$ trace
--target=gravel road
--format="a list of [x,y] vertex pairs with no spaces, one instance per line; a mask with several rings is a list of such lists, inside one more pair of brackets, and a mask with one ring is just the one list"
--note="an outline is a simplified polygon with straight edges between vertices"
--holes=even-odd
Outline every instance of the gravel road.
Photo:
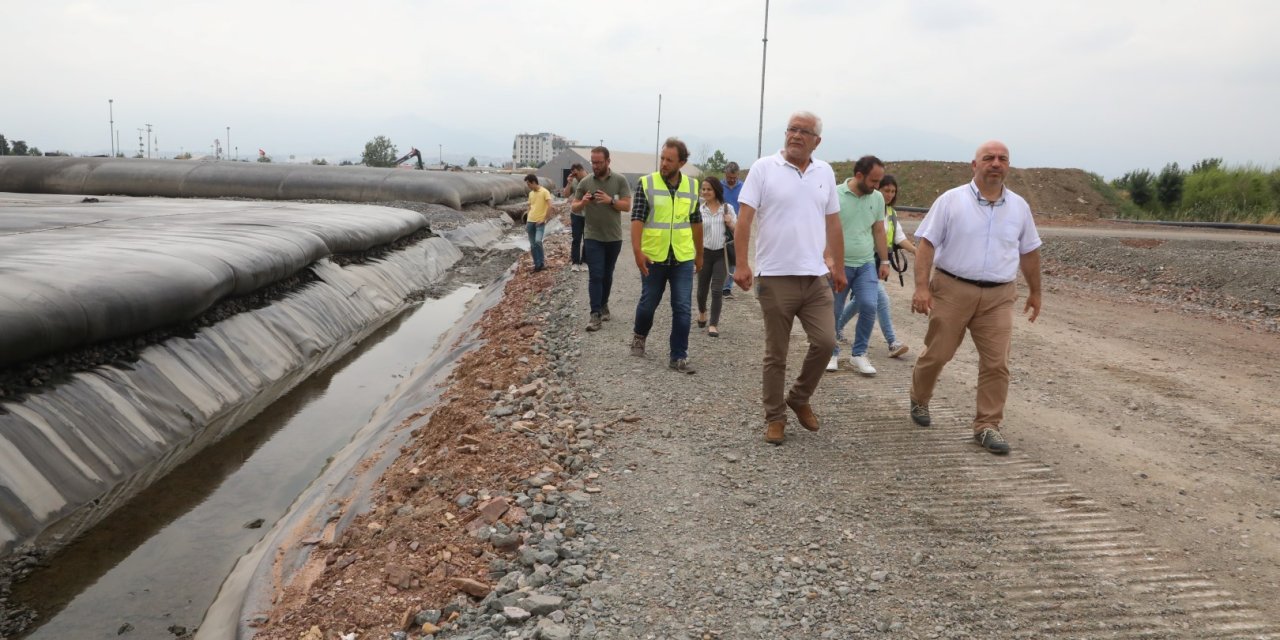
[[[573,516],[592,525],[600,547],[580,560],[597,578],[573,589],[565,624],[576,638],[787,638],[1226,637],[1280,637],[1280,620],[1270,605],[1280,579],[1280,431],[1275,360],[1280,354],[1267,307],[1229,308],[1243,290],[1268,301],[1276,244],[1198,247],[1243,257],[1227,268],[1246,271],[1237,290],[1211,284],[1197,247],[1158,242],[1146,248],[1104,238],[1050,242],[1045,315],[1034,325],[1019,320],[1015,334],[1011,400],[1005,429],[1016,449],[1009,457],[991,457],[966,438],[977,356],[966,346],[944,373],[934,405],[935,427],[925,431],[909,424],[906,397],[913,352],[901,361],[888,359],[877,331],[870,354],[881,374],[871,380],[846,370],[825,378],[813,403],[825,426],[814,435],[790,425],[785,446],[765,446],[758,390],[762,335],[758,306],[748,292],[728,301],[719,339],[694,331],[689,354],[699,373],[689,377],[667,370],[665,345],[670,312],[660,309],[646,359],[627,355],[638,276],[624,249],[615,283],[614,318],[600,333],[586,333],[586,273],[561,272],[553,296],[569,325],[552,331],[566,352],[579,352],[577,385],[589,415],[600,421],[639,416],[593,446],[602,491]],[[918,351],[925,321],[907,312],[908,287],[891,287],[898,332]],[[1139,281],[1116,286],[1110,265],[1146,269],[1171,295],[1155,295]],[[1207,305],[1181,299],[1196,289],[1212,288]],[[790,366],[796,367],[805,341],[796,329]],[[536,637],[533,627],[506,632],[508,637]],[[458,637],[502,637],[481,629]]]

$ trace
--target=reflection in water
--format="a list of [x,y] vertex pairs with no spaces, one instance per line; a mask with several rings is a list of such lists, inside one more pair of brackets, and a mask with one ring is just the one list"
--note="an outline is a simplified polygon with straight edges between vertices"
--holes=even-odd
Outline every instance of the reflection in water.
[[[237,557],[254,544],[324,466],[329,456],[343,446],[410,369],[429,354],[437,339],[450,328],[479,289],[466,286],[438,300],[431,300],[391,321],[333,365],[304,382],[238,430],[174,470],[54,557],[50,567],[34,574],[14,589],[16,598],[35,607],[48,621],[29,636],[33,638],[115,638],[124,622],[133,625],[132,637],[171,637],[168,627],[176,624],[193,630]],[[246,522],[265,519],[261,529],[245,528]]]

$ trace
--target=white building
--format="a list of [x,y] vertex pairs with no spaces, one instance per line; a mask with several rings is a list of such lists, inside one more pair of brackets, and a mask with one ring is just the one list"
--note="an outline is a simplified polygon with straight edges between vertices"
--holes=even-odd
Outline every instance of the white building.
[[518,166],[535,166],[549,161],[557,154],[564,149],[572,146],[576,146],[577,142],[558,135],[545,132],[534,134],[519,134],[515,136],[512,156]]

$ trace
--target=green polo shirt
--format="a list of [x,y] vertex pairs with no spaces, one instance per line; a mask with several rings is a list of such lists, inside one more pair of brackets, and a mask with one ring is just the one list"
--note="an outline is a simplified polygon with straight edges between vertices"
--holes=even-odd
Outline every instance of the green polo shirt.
[[858,267],[876,259],[875,248],[875,240],[871,229],[874,222],[885,220],[885,203],[882,195],[877,189],[864,196],[860,196],[849,187],[847,181],[836,187],[840,208],[840,217],[844,238],[844,265],[851,267]]
[[[621,219],[622,213],[614,209],[611,205],[589,201],[585,205],[583,211],[585,218],[584,238],[592,240],[610,242],[624,240]],[[582,198],[585,194],[594,192],[598,189],[603,191],[614,199],[629,197],[631,193],[629,184],[625,177],[611,171],[605,178],[597,179],[593,173],[579,181],[574,191],[574,200]]]

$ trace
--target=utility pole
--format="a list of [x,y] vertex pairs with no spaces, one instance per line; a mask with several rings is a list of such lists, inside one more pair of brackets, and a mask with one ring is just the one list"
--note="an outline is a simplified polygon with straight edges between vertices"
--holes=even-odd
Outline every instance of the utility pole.
[[111,157],[115,157],[116,153],[115,142],[113,110],[113,99],[109,99],[109,124],[110,128],[109,135],[109,140],[111,148]]
[[149,160],[151,157],[151,140],[152,124],[145,124],[147,136],[147,143],[146,156]]
[[119,130],[115,130],[115,143],[116,155],[123,155],[122,150],[119,139]]
[[757,158],[761,157],[762,149],[763,114],[765,90],[765,74],[767,58],[767,34],[768,16],[769,0],[766,0],[765,5],[764,30],[762,52],[761,96],[760,101],[757,154]]
[[143,135],[144,129],[138,127],[139,141],[139,146],[138,157],[140,158],[145,157],[145,148],[143,142]]
[[660,136],[661,116],[662,94],[659,92],[658,99],[657,124],[657,128],[655,132],[655,165],[654,170],[658,172],[660,164]]
[[442,167],[444,166],[442,151],[442,144],[438,144],[439,156],[439,160]]
[[230,134],[230,128],[228,125],[226,128],[226,148],[229,153],[232,148]]

